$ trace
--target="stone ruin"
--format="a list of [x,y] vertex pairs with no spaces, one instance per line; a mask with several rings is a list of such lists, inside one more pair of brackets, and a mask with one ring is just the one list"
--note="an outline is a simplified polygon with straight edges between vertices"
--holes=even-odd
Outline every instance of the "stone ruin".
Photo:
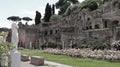
[[120,1],[118,0],[109,0],[106,2],[96,10],[92,11],[83,11],[77,12],[65,17],[60,20],[59,20],[52,22],[47,23],[47,22],[40,23],[40,24],[36,26],[34,25],[28,26],[30,25],[25,25],[21,23],[19,23],[19,45],[20,47],[29,48],[40,48],[42,44],[50,45],[47,43],[51,42],[57,45],[57,48],[68,48],[72,47],[73,48],[86,47],[85,45],[91,46],[92,45],[100,45],[105,43],[106,44],[110,46],[111,46],[111,42],[115,41],[120,39],[120,32],[119,28],[120,24]]

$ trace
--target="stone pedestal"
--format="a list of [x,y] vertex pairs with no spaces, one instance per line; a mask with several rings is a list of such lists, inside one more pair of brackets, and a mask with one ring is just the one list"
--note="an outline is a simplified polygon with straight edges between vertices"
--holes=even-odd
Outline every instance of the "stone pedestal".
[[20,66],[21,64],[20,65],[21,61],[20,59],[21,57],[20,51],[19,53],[16,49],[16,51],[12,51],[11,54],[11,67],[22,67]]

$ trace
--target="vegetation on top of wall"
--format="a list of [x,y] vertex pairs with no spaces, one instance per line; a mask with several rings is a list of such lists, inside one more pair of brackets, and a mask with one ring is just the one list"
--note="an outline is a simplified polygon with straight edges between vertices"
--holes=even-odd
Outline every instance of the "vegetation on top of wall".
[[119,29],[120,27],[115,27]]
[[63,17],[60,15],[52,15],[50,18],[50,22],[59,20]]
[[109,30],[111,28],[104,28],[100,29],[93,29],[85,30],[89,32],[90,31],[100,31],[105,30]]
[[[90,29],[85,31],[100,31],[105,30],[109,30],[111,28],[104,28],[100,29]],[[120,29],[120,27],[115,27],[118,29]]]
[[57,48],[57,44],[56,44],[52,42],[47,42],[41,45],[42,50],[43,49],[48,48]]

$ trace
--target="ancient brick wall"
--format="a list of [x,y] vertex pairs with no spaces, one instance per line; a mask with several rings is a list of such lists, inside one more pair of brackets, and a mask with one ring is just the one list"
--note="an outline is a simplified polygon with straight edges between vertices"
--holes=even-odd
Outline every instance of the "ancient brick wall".
[[[19,33],[20,43],[22,43],[24,47],[29,48],[30,43],[31,41],[32,45],[36,47],[41,45],[46,42],[53,42],[57,44],[62,45],[62,48],[76,47],[77,48],[82,46],[80,45],[95,45],[100,44],[98,45],[108,42],[108,43],[110,42],[112,37],[114,36],[112,31],[111,28],[112,28],[114,24],[118,27],[119,27],[120,16],[120,7],[118,6],[114,6],[119,4],[119,2],[114,2],[117,0],[110,0],[110,1],[105,3],[104,5],[100,6],[97,10],[91,11],[82,11],[75,13],[74,13],[59,20],[52,22],[46,23],[44,22],[36,26],[35,25],[31,26],[27,25],[19,24]],[[120,38],[119,34],[120,34],[119,30],[118,30],[119,28],[116,31],[116,40],[119,40]],[[93,31],[90,31],[91,30]]]

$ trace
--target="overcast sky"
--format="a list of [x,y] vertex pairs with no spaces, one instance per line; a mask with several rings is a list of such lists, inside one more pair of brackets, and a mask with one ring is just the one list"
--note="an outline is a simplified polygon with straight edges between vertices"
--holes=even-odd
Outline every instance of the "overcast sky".
[[[3,27],[11,28],[11,23],[13,23],[9,21],[8,22],[7,17],[12,16],[14,16],[27,17],[25,16],[33,18],[34,20],[35,15],[35,11],[38,10],[40,13],[41,11],[42,17],[44,14],[45,7],[47,3],[53,4],[57,2],[59,0],[0,0],[0,28]],[[34,21],[28,23],[32,24],[34,23]],[[81,2],[85,0],[79,0]],[[57,11],[56,12],[57,14]]]

